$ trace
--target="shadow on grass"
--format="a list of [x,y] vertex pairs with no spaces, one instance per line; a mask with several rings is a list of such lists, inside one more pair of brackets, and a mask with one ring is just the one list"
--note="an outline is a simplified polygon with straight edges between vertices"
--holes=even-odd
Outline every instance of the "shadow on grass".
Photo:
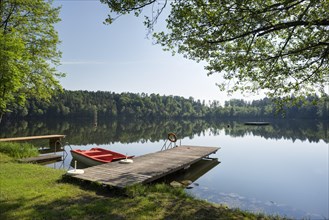
[[78,187],[82,190],[92,191],[96,193],[96,195],[102,196],[105,197],[119,197],[117,198],[123,197],[127,197],[126,190],[124,189],[117,188],[106,185],[99,184],[99,183],[82,180],[76,179],[64,174],[61,179],[58,180],[57,183],[66,183],[74,185]]
[[[122,202],[119,201],[119,199],[110,199],[96,198],[92,196],[81,196],[77,198],[63,199],[59,199],[52,202],[46,203],[38,203],[32,207],[28,205],[30,202],[29,200],[21,199],[21,200],[11,204],[6,203],[1,203],[1,219],[124,219],[124,216],[120,215],[120,213],[114,213],[113,210],[118,210],[124,208]],[[21,209],[25,206],[24,210]]]

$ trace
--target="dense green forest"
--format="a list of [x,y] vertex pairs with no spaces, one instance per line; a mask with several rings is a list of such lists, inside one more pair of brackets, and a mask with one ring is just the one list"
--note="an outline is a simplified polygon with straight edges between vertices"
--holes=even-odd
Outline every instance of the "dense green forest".
[[232,99],[223,103],[216,101],[212,101],[196,100],[192,97],[188,98],[177,96],[166,96],[155,94],[117,93],[101,91],[94,92],[90,91],[72,91],[67,90],[55,96],[48,102],[42,101],[35,99],[29,99],[24,107],[18,106],[12,106],[11,112],[6,115],[6,119],[10,120],[28,118],[54,118],[58,117],[65,118],[79,117],[88,118],[102,117],[117,118],[136,118],[161,119],[166,118],[179,119],[192,119],[203,118],[207,119],[232,118],[257,118],[261,119],[270,118],[298,118],[328,120],[329,96],[318,97],[318,96],[307,97],[305,103],[292,107],[283,107],[284,111],[278,113],[276,106],[270,99],[266,98],[259,100],[249,101],[245,101],[241,99]]

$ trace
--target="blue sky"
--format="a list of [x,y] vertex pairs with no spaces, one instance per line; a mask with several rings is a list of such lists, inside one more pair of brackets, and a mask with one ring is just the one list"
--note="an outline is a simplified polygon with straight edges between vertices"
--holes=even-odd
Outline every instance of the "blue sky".
[[[166,52],[158,45],[152,45],[152,39],[146,39],[147,31],[143,24],[143,17],[139,18],[130,15],[122,16],[111,25],[104,25],[103,22],[109,12],[108,7],[97,0],[55,0],[54,6],[62,6],[60,16],[62,21],[56,25],[56,29],[62,42],[59,47],[63,54],[59,70],[68,74],[60,80],[63,87],[70,90],[109,91],[118,93],[125,92],[171,95],[183,96],[187,98],[191,96],[195,99],[206,100],[219,100],[221,104],[231,98],[258,99],[263,97],[244,97],[238,94],[228,97],[226,93],[219,90],[215,83],[220,81],[220,73],[208,77],[202,63],[185,59],[180,55],[172,56],[170,52]],[[165,26],[164,22],[157,23],[157,29]]]

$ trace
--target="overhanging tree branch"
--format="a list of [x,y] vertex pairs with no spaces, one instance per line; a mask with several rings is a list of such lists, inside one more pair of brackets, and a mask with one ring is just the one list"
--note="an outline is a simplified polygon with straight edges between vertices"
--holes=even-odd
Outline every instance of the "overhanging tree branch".
[[[260,88],[266,89],[271,97],[281,97],[288,96],[293,93],[301,97],[309,92],[314,92],[319,85],[324,86],[324,79],[329,79],[328,53],[329,19],[328,15],[329,7],[329,2],[325,0],[294,0],[266,1],[256,0],[252,1],[230,0],[213,1],[197,0],[176,0],[171,2],[171,11],[167,21],[167,32],[155,33],[156,42],[174,53],[178,52],[188,59],[208,62],[205,68],[210,74],[220,72],[225,85],[220,87],[230,91],[255,92]],[[119,0],[123,5],[130,6],[129,10],[142,9],[138,7],[154,1],[138,0]],[[159,17],[149,16],[152,20],[145,24],[153,30],[154,21]],[[127,13],[127,8],[117,10],[111,7],[112,11],[123,14]],[[286,83],[291,81],[302,83],[295,87]]]
[[230,38],[226,38],[212,41],[206,41],[211,44],[216,44],[231,41],[238,39],[243,38],[247,36],[255,34],[259,37],[272,32],[282,30],[288,29],[292,27],[303,26],[329,26],[329,20],[327,19],[322,19],[324,20],[310,21],[296,21],[288,22],[270,26],[266,26],[243,33],[236,36]]

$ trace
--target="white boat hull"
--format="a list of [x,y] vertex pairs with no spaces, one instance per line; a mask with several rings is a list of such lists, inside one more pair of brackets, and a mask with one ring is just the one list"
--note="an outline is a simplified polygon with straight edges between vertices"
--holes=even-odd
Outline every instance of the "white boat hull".
[[78,154],[74,152],[71,152],[73,160],[75,160],[78,162],[76,163],[81,163],[88,166],[94,166],[103,164],[103,163],[92,159]]

